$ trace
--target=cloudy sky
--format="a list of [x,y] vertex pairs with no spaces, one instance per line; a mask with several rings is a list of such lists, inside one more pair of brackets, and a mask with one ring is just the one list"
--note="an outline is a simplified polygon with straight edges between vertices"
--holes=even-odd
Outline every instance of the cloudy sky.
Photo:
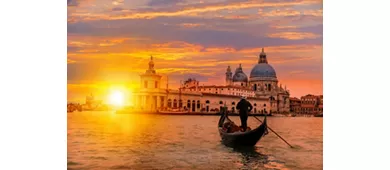
[[191,77],[198,79],[203,84],[224,84],[224,74],[228,65],[234,70],[241,62],[245,73],[249,76],[251,70],[257,62],[260,51],[264,46],[269,63],[275,68],[279,82],[290,90],[292,96],[299,97],[306,94],[322,94],[322,77],[323,72],[322,51],[322,0],[67,0],[68,7],[68,47],[68,78],[68,100],[84,99],[85,95],[92,93],[103,93],[108,86],[125,84],[135,88],[139,83],[139,75],[147,69],[150,55],[154,56],[156,69],[158,73],[169,76],[169,87],[176,87],[181,80]]

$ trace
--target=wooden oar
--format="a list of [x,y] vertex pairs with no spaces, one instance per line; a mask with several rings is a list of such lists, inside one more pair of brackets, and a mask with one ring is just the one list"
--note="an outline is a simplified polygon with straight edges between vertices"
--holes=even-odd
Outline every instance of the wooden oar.
[[[277,133],[273,130],[267,125],[268,130],[269,129],[281,139],[292,148],[294,147],[291,145]],[[262,123],[262,121],[255,116],[254,116],[256,119]]]

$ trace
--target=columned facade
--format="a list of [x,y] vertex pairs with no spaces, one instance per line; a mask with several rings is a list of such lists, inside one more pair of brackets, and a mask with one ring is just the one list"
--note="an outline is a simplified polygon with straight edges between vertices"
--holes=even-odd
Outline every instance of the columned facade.
[[239,64],[233,75],[230,65],[226,70],[225,85],[217,86],[218,85],[200,86],[198,81],[194,79],[189,79],[180,85],[180,89],[168,89],[168,84],[165,86],[161,80],[162,76],[157,74],[154,68],[154,64],[153,57],[150,58],[148,71],[140,75],[140,88],[135,90],[133,99],[133,103],[137,109],[144,111],[155,111],[159,110],[166,111],[171,111],[206,112],[217,112],[226,104],[229,111],[237,113],[236,106],[242,96],[246,96],[254,107],[253,113],[289,112],[289,92],[286,87],[279,86],[275,71],[272,66],[268,64],[267,57],[263,49],[259,56],[258,62],[251,71],[249,78],[244,72],[242,65]]

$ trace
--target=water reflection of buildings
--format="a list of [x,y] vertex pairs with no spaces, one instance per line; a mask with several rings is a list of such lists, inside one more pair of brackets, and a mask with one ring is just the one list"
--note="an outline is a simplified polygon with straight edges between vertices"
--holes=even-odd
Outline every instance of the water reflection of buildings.
[[179,89],[169,89],[167,84],[165,88],[161,83],[161,76],[155,72],[153,56],[149,62],[149,68],[145,73],[140,75],[141,81],[141,88],[134,90],[133,102],[135,107],[142,110],[154,111],[159,110],[169,110],[176,109],[187,110],[191,112],[211,112],[218,111],[226,103],[229,110],[234,112],[236,104],[244,94],[254,107],[254,113],[287,112],[290,110],[289,97],[289,91],[279,83],[275,71],[272,66],[268,64],[266,53],[263,48],[256,63],[251,71],[249,79],[243,70],[240,63],[233,76],[230,66],[228,66],[225,75],[225,85],[215,85],[201,86],[196,79],[189,79],[184,82]]

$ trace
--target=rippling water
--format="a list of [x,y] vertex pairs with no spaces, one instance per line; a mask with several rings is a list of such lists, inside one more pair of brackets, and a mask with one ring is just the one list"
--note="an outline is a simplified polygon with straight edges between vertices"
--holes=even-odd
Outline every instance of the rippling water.
[[[295,147],[292,149],[271,132],[260,140],[254,148],[234,150],[221,144],[217,128],[218,116],[176,116],[116,114],[112,112],[76,112],[68,114],[68,169],[225,169],[260,169],[287,170],[322,169],[323,161],[322,156],[323,152],[322,137],[322,118],[292,117],[268,117],[268,125]],[[260,123],[254,118],[248,118],[248,124],[253,128]],[[230,117],[234,121],[239,123],[239,117]]]

